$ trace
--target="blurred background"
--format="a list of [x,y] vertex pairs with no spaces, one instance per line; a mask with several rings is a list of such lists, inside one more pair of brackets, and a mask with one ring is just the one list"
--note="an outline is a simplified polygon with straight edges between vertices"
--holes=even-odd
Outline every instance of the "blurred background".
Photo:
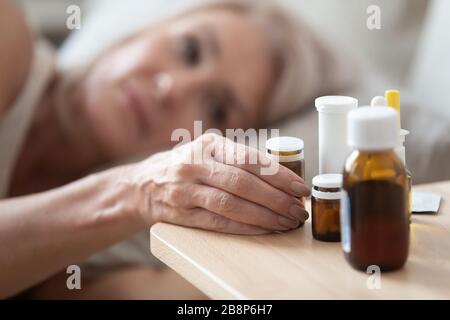
[[[360,83],[344,94],[358,97],[361,106],[368,104],[373,96],[382,95],[386,89],[394,88],[401,89],[403,96],[402,118],[405,128],[413,130],[407,142],[407,158],[410,168],[416,176],[416,182],[427,182],[450,178],[450,52],[450,1],[442,0],[280,0],[279,2],[308,24],[323,37],[347,53],[354,64],[361,68]],[[182,7],[201,0],[59,0],[20,0],[26,9],[34,28],[48,38],[59,48],[58,63],[60,68],[71,68],[90,59],[101,50],[137,28],[149,23],[174,7]],[[281,127],[282,134],[288,134],[302,137],[307,142],[306,153],[309,178],[317,171],[317,139],[316,114],[312,105],[308,114],[303,113],[275,126]],[[81,29],[71,33],[66,26],[67,7],[74,4],[81,6]],[[381,10],[381,29],[369,30],[366,25],[368,15],[367,10],[370,5],[377,5]]]
[[93,1],[77,0],[19,0],[18,2],[25,8],[30,19],[30,22],[35,30],[39,30],[43,34],[57,46],[61,45],[65,38],[69,35],[70,31],[66,26],[66,21],[68,14],[65,12],[70,5],[77,5],[84,10],[89,7],[89,3],[86,7],[86,2],[91,2]]
[[[279,2],[286,6],[293,12],[323,34],[352,52],[364,62],[385,74],[398,84],[405,79],[412,60],[415,56],[429,9],[434,6],[433,2],[443,2],[445,1],[414,0],[280,0]],[[82,16],[82,22],[88,30],[83,33],[102,33],[105,25],[110,24],[107,29],[116,34],[122,26],[125,30],[132,26],[142,23],[142,19],[150,21],[154,18],[175,6],[187,6],[200,0],[171,0],[167,1],[155,0],[148,1],[142,0],[133,0],[127,1],[113,0],[19,0],[25,6],[34,27],[45,35],[56,45],[61,45],[71,31],[66,27],[67,9],[70,5],[76,5],[81,8]],[[380,30],[370,30],[365,27],[368,15],[365,10],[371,5],[378,5],[381,10],[382,25]],[[97,28],[100,32],[94,30],[91,26],[94,19]],[[133,17],[132,21],[127,21],[127,17]]]

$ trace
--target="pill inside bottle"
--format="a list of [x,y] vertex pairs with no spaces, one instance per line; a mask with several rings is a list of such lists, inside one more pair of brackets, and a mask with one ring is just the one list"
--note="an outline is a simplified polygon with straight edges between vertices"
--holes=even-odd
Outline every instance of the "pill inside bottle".
[[313,182],[312,198],[311,202],[312,212],[312,233],[314,238],[321,241],[330,242],[340,242],[340,205],[342,181],[342,174],[325,174],[314,177]]

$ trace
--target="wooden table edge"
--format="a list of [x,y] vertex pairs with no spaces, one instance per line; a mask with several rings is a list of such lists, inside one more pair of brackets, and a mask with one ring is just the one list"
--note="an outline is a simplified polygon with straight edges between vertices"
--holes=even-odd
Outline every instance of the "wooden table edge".
[[[184,253],[171,243],[162,239],[159,233],[167,224],[163,223],[157,223],[150,230],[150,244],[152,254],[183,277],[185,279],[204,293],[213,299],[234,300],[232,299],[247,300],[251,299],[226,284],[225,282],[199,263],[184,254]],[[413,190],[437,192],[442,188],[446,189],[450,187],[450,181],[442,181],[440,182],[430,183],[414,186]],[[164,248],[171,248],[169,255]],[[442,195],[441,207],[444,200],[444,195]]]
[[[224,281],[213,274],[207,269],[203,267],[193,259],[187,256],[173,245],[160,237],[157,233],[158,229],[164,227],[165,223],[157,223],[150,230],[150,245],[152,254],[160,260],[209,297],[220,300],[231,300],[235,299],[246,300],[250,299],[227,285]],[[164,247],[169,248],[176,253],[169,256],[165,254],[163,249]]]

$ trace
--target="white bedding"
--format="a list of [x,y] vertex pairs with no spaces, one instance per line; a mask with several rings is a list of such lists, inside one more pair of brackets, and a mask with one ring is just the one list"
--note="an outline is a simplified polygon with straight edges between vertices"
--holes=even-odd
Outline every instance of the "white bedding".
[[[416,183],[439,180],[450,179],[450,121],[447,116],[450,112],[450,91],[448,85],[450,81],[450,42],[447,30],[450,30],[450,3],[445,0],[306,0],[280,0],[305,19],[326,37],[334,39],[365,65],[367,69],[359,86],[343,94],[354,96],[360,100],[360,104],[368,104],[372,96],[383,94],[384,90],[393,87],[401,89],[405,97],[403,105],[404,126],[413,131],[407,142],[407,159]],[[180,10],[184,7],[202,0],[126,0],[98,0],[83,21],[82,29],[72,34],[59,53],[59,67],[68,68],[85,63],[103,49],[134,31],[162,17],[176,9]],[[283,133],[302,137],[306,143],[307,176],[310,180],[317,171],[317,123],[314,108],[311,103],[310,112],[304,112],[277,126],[281,128]],[[366,10],[369,4],[379,5],[382,9],[382,29],[378,31],[370,31],[359,25],[364,25],[367,17]],[[426,8],[432,2],[434,6],[427,18]],[[421,34],[424,20],[426,24],[425,32]],[[409,74],[406,82],[401,81]]]

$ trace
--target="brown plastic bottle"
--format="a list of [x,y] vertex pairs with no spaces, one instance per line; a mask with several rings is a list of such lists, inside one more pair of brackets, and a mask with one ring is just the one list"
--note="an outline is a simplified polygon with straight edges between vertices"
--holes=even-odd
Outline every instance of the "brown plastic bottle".
[[357,149],[349,157],[346,162],[343,177],[343,192],[341,204],[341,231],[342,244],[346,258],[354,268],[366,271],[369,266],[378,266],[383,272],[401,268],[406,263],[409,250],[409,220],[408,197],[408,180],[404,165],[394,152],[399,127],[396,121],[392,121],[392,110],[388,108],[361,108],[349,114],[349,144]]

